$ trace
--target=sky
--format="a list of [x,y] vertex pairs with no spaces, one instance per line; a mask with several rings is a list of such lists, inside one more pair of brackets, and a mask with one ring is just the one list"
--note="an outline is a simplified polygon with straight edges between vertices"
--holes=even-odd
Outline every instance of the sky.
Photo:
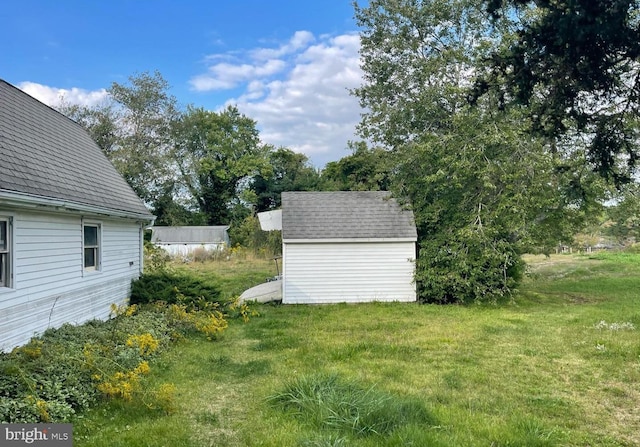
[[63,95],[66,102],[91,106],[103,101],[112,82],[127,84],[130,75],[158,70],[171,86],[170,91],[182,107],[190,105],[216,111],[235,104],[241,112],[257,122],[262,141],[277,147],[284,146],[307,155],[317,168],[348,155],[347,141],[358,140],[355,130],[362,111],[357,100],[348,90],[360,86],[362,79],[358,54],[359,40],[353,14],[352,0],[201,0],[8,0],[0,10],[0,78],[20,88],[48,105],[55,106]]

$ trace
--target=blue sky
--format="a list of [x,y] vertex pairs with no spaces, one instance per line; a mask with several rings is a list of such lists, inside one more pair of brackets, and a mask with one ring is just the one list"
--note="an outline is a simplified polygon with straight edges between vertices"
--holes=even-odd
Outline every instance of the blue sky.
[[301,1],[279,0],[192,1],[74,0],[9,0],[0,10],[0,40],[3,48],[0,54],[0,77],[52,106],[64,96],[66,101],[89,105],[102,101],[111,82],[125,83],[131,74],[158,70],[171,85],[171,92],[183,106],[189,104],[215,110],[234,103],[245,114],[257,121],[264,142],[304,152],[318,168],[350,153],[346,150],[347,140],[355,140],[354,130],[361,112],[356,98],[349,95],[348,89],[359,86],[362,77],[358,59],[359,41],[350,0]]

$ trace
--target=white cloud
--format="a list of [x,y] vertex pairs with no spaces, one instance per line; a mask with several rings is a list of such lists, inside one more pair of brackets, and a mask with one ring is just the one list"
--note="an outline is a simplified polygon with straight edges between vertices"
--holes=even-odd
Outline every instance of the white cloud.
[[252,50],[249,54],[255,59],[262,60],[266,59],[277,58],[291,54],[307,46],[315,40],[315,38],[311,32],[305,31],[296,31],[290,40],[285,44],[276,49],[270,48],[260,48]]
[[[194,77],[191,82],[197,90],[230,89],[241,85],[244,91],[237,97],[228,100],[225,105],[237,105],[240,111],[258,122],[263,142],[279,146],[284,146],[306,154],[318,167],[349,154],[345,150],[348,141],[355,139],[354,133],[361,111],[357,98],[350,95],[349,90],[359,86],[362,81],[359,57],[360,36],[354,34],[315,37],[307,31],[299,31],[285,44],[274,49],[260,48],[246,52],[242,63],[218,63],[211,66],[207,74]],[[196,87],[209,85],[209,89]],[[233,56],[242,59],[242,54]]]
[[70,104],[75,104],[90,107],[102,103],[108,96],[106,89],[101,89],[93,91],[77,88],[65,89],[52,87],[32,82],[21,82],[16,86],[31,96],[48,105],[55,108],[63,101]]
[[246,63],[238,64],[234,64],[226,62],[221,62],[211,66],[206,74],[195,76],[190,82],[193,88],[197,91],[226,90],[233,88],[241,83],[254,79],[271,76],[281,71],[285,68],[285,62],[277,59],[272,59],[259,64],[250,64]]

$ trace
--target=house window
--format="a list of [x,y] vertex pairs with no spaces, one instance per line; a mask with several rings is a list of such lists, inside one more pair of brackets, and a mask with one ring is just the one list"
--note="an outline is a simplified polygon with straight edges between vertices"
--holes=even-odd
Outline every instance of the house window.
[[11,251],[12,247],[11,240],[11,222],[10,218],[0,217],[0,288],[7,288],[11,287],[12,272],[11,265],[12,254]]
[[93,224],[85,223],[83,226],[83,266],[85,271],[93,271],[100,270],[100,254],[101,228],[99,224]]

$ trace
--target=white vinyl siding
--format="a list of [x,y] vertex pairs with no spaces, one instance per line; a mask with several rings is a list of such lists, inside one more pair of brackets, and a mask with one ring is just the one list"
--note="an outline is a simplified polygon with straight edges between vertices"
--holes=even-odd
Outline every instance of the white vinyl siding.
[[283,304],[306,303],[368,302],[373,301],[416,301],[414,277],[415,242],[370,242],[364,243],[352,242],[330,243],[285,243],[283,251],[283,269],[284,275]]
[[84,275],[84,265],[82,218],[78,216],[59,214],[43,214],[31,212],[15,212],[13,221],[14,273],[13,290],[0,293],[0,350],[7,350],[25,343],[34,335],[52,327],[58,327],[64,323],[78,324],[94,318],[103,319],[109,317],[110,304],[123,304],[129,296],[131,280],[139,276],[141,255],[140,225],[132,220],[101,219],[101,273],[97,275]]

